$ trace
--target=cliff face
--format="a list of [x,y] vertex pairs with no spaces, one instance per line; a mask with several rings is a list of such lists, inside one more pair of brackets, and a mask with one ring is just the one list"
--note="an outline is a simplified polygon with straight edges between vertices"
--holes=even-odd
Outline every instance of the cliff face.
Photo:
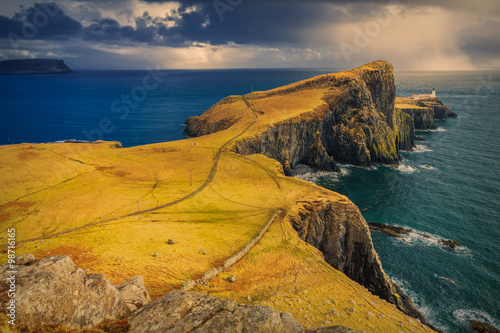
[[300,163],[316,167],[323,170],[334,171],[340,171],[333,157],[329,155],[322,144],[321,133],[323,125],[320,120],[307,120],[299,118],[285,121],[278,123],[264,131],[257,136],[241,140],[234,144],[233,149],[237,153],[245,155],[255,154],[259,153],[277,160],[282,164],[286,175],[290,175],[290,168]]
[[406,113],[396,109],[396,143],[398,150],[403,150],[410,149],[415,146],[415,127],[414,122],[412,116]]
[[395,108],[398,109],[402,112],[407,113],[413,120],[414,124],[414,128],[418,130],[424,130],[435,129],[438,127],[434,123],[434,112],[432,108],[428,107],[403,108],[400,109],[397,107]]
[[19,60],[6,60],[0,62],[0,74],[64,74],[73,72],[64,62],[63,60],[53,59],[21,59]]
[[373,245],[369,229],[358,208],[350,202],[314,201],[316,202],[298,202],[296,207],[289,215],[290,222],[303,240],[320,250],[324,255],[326,261],[335,268],[343,272],[352,279],[365,287],[374,294],[397,306],[403,312],[425,323],[425,318],[414,306],[410,298],[403,293],[400,287],[392,282],[385,273]]

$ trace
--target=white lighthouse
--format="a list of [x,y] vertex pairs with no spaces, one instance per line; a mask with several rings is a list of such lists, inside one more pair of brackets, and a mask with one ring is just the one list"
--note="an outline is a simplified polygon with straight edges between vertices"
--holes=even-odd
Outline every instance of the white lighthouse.
[[434,88],[433,88],[432,92],[431,97],[435,98],[436,96],[436,92]]

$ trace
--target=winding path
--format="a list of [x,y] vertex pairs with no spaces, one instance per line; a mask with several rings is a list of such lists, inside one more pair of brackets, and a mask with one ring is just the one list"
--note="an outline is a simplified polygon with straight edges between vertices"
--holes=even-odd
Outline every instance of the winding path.
[[[222,152],[230,143],[247,132],[249,128],[255,124],[258,118],[257,113],[248,101],[245,96],[241,96],[243,100],[248,107],[254,114],[254,118],[242,132],[227,141],[220,147],[215,155],[211,171],[207,179],[199,188],[187,195],[179,199],[148,209],[112,218],[107,219],[97,222],[87,224],[49,235],[29,239],[17,242],[19,244],[40,240],[52,238],[58,236],[80,230],[112,221],[114,221],[151,212],[171,206],[179,203],[193,197],[206,188],[211,183],[215,176],[220,158]],[[9,245],[5,243],[0,245],[1,247]]]

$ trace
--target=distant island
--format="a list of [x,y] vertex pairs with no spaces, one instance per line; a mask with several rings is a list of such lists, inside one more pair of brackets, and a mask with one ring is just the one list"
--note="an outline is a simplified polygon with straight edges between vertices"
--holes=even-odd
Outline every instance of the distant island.
[[6,60],[0,62],[0,74],[64,74],[71,73],[74,71],[66,65],[63,60],[55,59],[19,59],[15,60]]

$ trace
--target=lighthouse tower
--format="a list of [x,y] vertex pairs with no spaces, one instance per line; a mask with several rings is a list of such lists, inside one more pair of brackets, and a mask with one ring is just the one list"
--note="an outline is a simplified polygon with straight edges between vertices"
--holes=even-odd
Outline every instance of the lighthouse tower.
[[433,88],[432,92],[431,97],[435,98],[436,96],[436,92],[434,88]]

